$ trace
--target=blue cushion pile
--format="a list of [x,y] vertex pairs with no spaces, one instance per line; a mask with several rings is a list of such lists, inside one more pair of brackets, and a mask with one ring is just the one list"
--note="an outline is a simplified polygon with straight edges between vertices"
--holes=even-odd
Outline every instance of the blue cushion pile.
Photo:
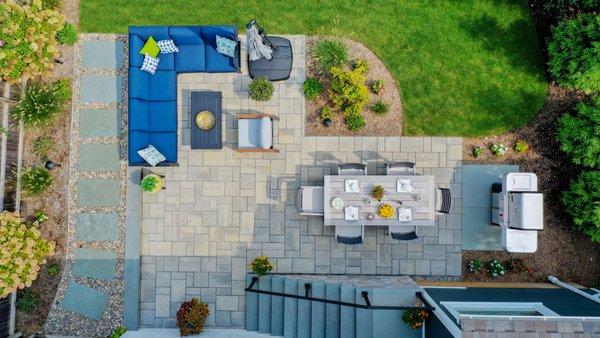
[[[177,163],[177,74],[189,72],[237,72],[240,64],[239,44],[234,58],[218,53],[216,49],[216,35],[238,42],[236,26],[130,26],[129,31],[129,117],[128,122],[129,138],[128,147],[130,166],[147,164],[136,152],[152,144],[161,152],[171,164]],[[156,73],[152,75],[140,70],[144,57],[139,52],[150,35],[157,41],[171,39],[179,49],[179,53],[159,54],[160,61]]]

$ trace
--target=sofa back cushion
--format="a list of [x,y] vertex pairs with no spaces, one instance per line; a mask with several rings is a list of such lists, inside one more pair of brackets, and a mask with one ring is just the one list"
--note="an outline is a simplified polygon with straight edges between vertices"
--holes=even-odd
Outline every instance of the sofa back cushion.
[[217,46],[216,41],[216,36],[218,35],[225,38],[236,41],[237,42],[236,30],[234,26],[203,26],[201,30],[202,34],[201,34],[205,44],[209,45],[216,49]]
[[141,67],[143,63],[144,55],[140,54],[140,50],[144,47],[144,41],[137,35],[133,34],[129,34],[129,67]]
[[183,45],[200,45],[204,44],[201,38],[201,28],[192,26],[175,26],[173,27],[169,27],[169,34],[174,42],[176,46]]
[[168,31],[168,27],[164,26],[130,26],[129,33],[139,36],[144,42],[151,36],[157,41],[162,40],[166,40],[170,39],[169,33]]

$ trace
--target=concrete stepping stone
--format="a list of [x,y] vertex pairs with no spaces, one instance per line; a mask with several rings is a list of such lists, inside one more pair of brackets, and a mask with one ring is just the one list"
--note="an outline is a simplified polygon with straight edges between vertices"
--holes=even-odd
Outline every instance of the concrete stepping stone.
[[108,297],[104,292],[73,282],[71,282],[68,287],[66,294],[61,304],[64,309],[74,312],[95,320],[100,320],[101,318],[107,303]]
[[118,75],[81,75],[80,100],[81,103],[117,103],[121,102],[122,90],[122,76]]
[[77,240],[84,241],[117,241],[119,238],[119,215],[115,213],[81,213],[76,215]]
[[116,272],[116,265],[117,253],[108,251],[83,248],[79,248],[76,250],[73,270],[73,275],[81,277],[89,277],[104,280],[114,280]]
[[103,110],[99,109],[97,110],[83,110],[79,112],[79,136],[81,139],[95,137],[118,137],[120,134],[121,111],[117,110]]
[[119,161],[119,144],[79,144],[79,150],[78,171],[118,171],[120,166]]
[[79,179],[77,186],[78,207],[118,207],[120,199],[119,188],[120,190],[120,183],[118,179]]
[[90,69],[118,69],[123,67],[123,42],[117,41],[96,40],[94,41],[85,41],[82,43],[83,47],[82,67]]

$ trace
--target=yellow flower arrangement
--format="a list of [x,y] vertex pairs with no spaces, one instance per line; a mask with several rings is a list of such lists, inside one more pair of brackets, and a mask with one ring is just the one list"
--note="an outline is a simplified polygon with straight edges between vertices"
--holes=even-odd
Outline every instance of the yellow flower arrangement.
[[390,218],[394,216],[394,209],[391,205],[387,204],[384,204],[380,206],[379,211],[379,215],[384,218]]
[[256,275],[260,277],[265,275],[273,269],[272,265],[266,256],[258,256],[251,262],[250,267],[250,268]]

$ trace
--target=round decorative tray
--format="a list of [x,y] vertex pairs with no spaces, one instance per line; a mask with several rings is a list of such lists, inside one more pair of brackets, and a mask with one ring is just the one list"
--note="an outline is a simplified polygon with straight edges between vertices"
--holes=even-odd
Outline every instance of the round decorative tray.
[[332,199],[331,202],[330,202],[333,209],[340,210],[344,207],[344,203],[343,199],[339,197],[336,197]]
[[214,127],[216,123],[216,119],[214,114],[210,111],[205,110],[200,112],[196,115],[196,124],[200,129],[204,130],[208,130]]

